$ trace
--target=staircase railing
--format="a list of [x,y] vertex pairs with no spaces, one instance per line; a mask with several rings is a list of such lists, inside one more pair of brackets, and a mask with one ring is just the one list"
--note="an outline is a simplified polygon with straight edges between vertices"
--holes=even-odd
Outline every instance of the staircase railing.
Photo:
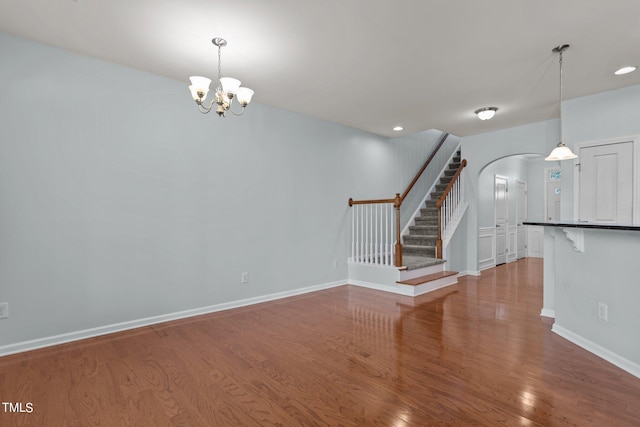
[[[402,195],[396,193],[395,197],[388,199],[354,200],[350,198],[348,202],[350,207],[355,207],[352,212],[352,261],[379,265],[400,267],[403,265],[402,256],[401,225],[401,207],[402,203],[429,165],[450,134],[444,133],[440,140],[428,158],[415,176]],[[395,211],[395,219],[392,212]]]
[[452,178],[452,179],[440,197],[436,202],[436,207],[438,211],[438,234],[436,242],[436,258],[442,259],[443,255],[443,236],[448,240],[459,220],[462,210],[461,208],[464,203],[464,181],[462,173],[468,162],[464,158]]

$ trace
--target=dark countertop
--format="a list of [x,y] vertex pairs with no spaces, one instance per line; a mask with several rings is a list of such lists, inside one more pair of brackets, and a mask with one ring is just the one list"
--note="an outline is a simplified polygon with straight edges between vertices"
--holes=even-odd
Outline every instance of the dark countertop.
[[640,231],[640,225],[626,224],[599,223],[595,222],[569,221],[551,222],[529,221],[524,221],[523,225],[546,226],[569,228],[601,229],[616,230]]

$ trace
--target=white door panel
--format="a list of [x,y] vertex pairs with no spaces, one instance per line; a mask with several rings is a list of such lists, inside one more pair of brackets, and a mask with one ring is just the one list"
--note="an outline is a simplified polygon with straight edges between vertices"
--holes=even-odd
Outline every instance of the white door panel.
[[633,142],[625,142],[585,147],[581,148],[579,154],[579,220],[612,223],[632,223],[633,213]]
[[508,189],[508,181],[506,177],[495,176],[495,215],[496,237],[496,265],[504,264],[507,260],[507,239],[508,217],[508,201],[507,197]]

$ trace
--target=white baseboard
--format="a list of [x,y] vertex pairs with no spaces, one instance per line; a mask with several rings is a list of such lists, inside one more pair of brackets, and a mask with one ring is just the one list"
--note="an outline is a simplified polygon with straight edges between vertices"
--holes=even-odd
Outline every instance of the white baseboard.
[[564,328],[555,323],[552,328],[553,332],[573,343],[592,353],[610,363],[622,369],[640,379],[640,365],[625,358],[587,339]]
[[476,270],[466,270],[458,273],[458,277],[469,276],[480,276],[481,274],[481,272]]
[[544,317],[553,318],[555,319],[555,310],[543,308],[541,311],[540,316]]
[[0,357],[8,355],[62,344],[85,339],[165,322],[247,306],[280,299],[345,285],[349,282],[345,280],[333,282],[271,294],[192,309],[134,320],[52,336],[0,346]]

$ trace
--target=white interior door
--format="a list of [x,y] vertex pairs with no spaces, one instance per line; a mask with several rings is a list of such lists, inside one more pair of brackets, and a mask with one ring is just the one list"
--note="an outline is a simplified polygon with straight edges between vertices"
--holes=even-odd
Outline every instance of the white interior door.
[[527,183],[523,182],[517,181],[517,228],[516,226],[517,233],[516,237],[517,251],[517,259],[526,258],[526,238],[525,227],[523,223],[527,218],[528,200],[527,187]]
[[582,221],[589,221],[609,223],[632,223],[633,217],[633,142],[624,142],[593,146],[583,147],[579,150],[579,204],[578,219]]
[[507,251],[508,209],[508,199],[507,195],[508,191],[508,178],[496,175],[494,188],[495,190],[495,210],[496,244],[496,265],[498,265],[506,263],[507,257]]

